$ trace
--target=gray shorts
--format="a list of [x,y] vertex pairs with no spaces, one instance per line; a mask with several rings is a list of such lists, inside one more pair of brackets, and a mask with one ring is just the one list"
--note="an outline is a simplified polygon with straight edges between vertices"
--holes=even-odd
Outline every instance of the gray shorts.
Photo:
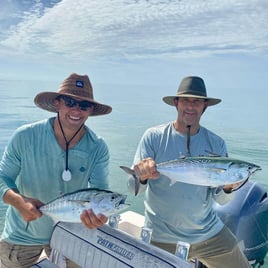
[[49,245],[41,245],[35,246],[21,245],[11,244],[2,240],[1,242],[0,240],[0,260],[1,258],[0,267],[3,268],[28,268],[37,262],[41,256],[41,255],[44,249],[49,256],[50,249]]
[[[51,249],[49,245],[28,246],[11,244],[4,241],[0,241],[0,268],[28,268],[40,261],[40,257],[48,258],[51,252]],[[76,264],[69,259],[65,259],[66,263],[65,266],[68,268],[81,268]]]
[[[50,255],[51,249],[49,245],[39,245],[35,246],[21,245],[12,244],[4,241],[0,241],[0,268],[28,268],[40,261],[40,257],[43,256],[45,257]],[[81,268],[70,260],[66,258],[66,268]]]
[[[197,259],[209,268],[241,268],[252,268],[247,259],[240,249],[237,245],[237,242],[235,237],[227,227],[224,227],[217,235],[206,241],[200,243],[192,244],[190,248],[188,258],[191,259]],[[160,243],[152,241],[152,245],[153,244],[174,254],[176,249],[176,244]]]

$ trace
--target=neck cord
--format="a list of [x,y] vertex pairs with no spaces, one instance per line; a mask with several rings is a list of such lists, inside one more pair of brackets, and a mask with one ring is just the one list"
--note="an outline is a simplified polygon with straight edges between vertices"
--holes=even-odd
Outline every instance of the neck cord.
[[187,125],[187,156],[191,156],[190,149],[190,137],[191,139],[190,131],[191,125]]
[[68,172],[69,170],[69,174],[68,174],[70,177],[69,179],[67,179],[65,175],[64,175],[65,173],[63,172],[63,180],[68,180],[72,179],[71,178],[71,173],[70,172],[68,166],[68,157],[69,149],[69,145],[76,135],[77,135],[84,125],[85,124],[82,124],[72,137],[71,137],[68,142],[64,132],[60,119],[59,114],[58,115],[58,120],[61,131],[65,141],[66,151],[65,150],[66,155],[65,164],[65,171]]

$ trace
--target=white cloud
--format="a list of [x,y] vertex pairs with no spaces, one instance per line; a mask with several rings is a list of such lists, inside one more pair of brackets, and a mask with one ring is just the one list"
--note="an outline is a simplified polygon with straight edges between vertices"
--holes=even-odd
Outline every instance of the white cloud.
[[244,53],[248,54],[261,53],[267,54],[267,31],[264,25],[268,25],[268,2],[264,0],[253,0],[249,1],[239,0],[209,0],[205,1],[195,0],[95,0],[88,1],[80,0],[64,0],[49,8],[45,7],[45,3],[38,1],[26,11],[23,11],[23,18],[19,23],[14,25],[1,35],[0,44],[0,54],[21,55],[43,58],[56,57],[66,57],[75,60],[84,60],[100,58],[115,60],[141,58],[205,56],[213,54],[232,53]]

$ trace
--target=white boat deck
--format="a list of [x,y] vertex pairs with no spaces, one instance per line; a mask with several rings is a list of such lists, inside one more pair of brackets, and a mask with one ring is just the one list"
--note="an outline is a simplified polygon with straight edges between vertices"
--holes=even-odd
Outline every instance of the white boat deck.
[[43,267],[41,268],[54,267],[64,267],[64,257],[68,258],[83,268],[106,268],[110,267],[115,268],[135,267],[140,268],[192,268],[193,265],[184,261],[178,257],[152,245],[144,242],[140,239],[140,234],[144,221],[143,216],[134,212],[128,211],[120,215],[121,219],[118,225],[118,229],[114,229],[107,224],[100,228],[93,230],[86,229],[81,223],[69,223],[59,222],[55,227],[50,243],[53,250],[52,258],[50,260],[42,260],[31,268]]

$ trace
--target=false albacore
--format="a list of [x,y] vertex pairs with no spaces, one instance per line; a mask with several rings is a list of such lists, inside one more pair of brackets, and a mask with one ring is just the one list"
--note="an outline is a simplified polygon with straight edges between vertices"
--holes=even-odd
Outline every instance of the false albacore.
[[[171,181],[171,185],[177,182],[181,182],[195,185],[216,187],[230,184],[239,183],[244,181],[248,179],[252,174],[258,170],[261,170],[261,167],[255,164],[240,160],[227,157],[220,157],[213,156],[209,157],[185,157],[170,161],[160,163],[156,165],[157,171],[161,174],[168,177]],[[120,166],[124,171],[131,175],[135,177],[135,194],[137,194],[139,187],[139,179],[136,175],[133,169],[124,166]]]
[[86,188],[70,193],[61,196],[55,199],[44,205],[39,208],[42,213],[50,217],[56,222],[60,221],[71,222],[81,222],[80,215],[83,210],[92,209],[95,214],[101,213],[108,217],[114,214],[116,214],[129,207],[129,205],[125,203],[127,196],[121,194],[106,190],[102,190],[94,188]]

